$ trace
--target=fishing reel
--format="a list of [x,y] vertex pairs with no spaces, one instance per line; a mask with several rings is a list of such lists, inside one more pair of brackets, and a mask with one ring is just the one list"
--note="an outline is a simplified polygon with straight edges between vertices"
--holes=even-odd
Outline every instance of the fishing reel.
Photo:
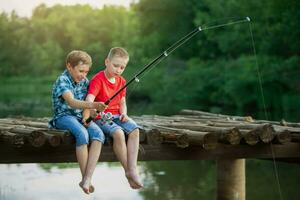
[[112,123],[113,117],[112,113],[108,112],[107,113],[101,112],[100,115],[101,116],[100,120],[102,124],[106,124],[107,123],[111,125]]

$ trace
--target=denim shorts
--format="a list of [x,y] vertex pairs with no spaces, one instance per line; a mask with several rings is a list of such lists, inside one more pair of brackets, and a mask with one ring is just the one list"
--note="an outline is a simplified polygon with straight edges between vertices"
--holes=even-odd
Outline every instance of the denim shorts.
[[103,130],[103,131],[105,134],[110,136],[111,138],[114,133],[115,133],[117,129],[120,129],[124,131],[126,135],[130,134],[131,132],[139,127],[136,123],[135,121],[130,118],[129,119],[129,120],[125,122],[121,122],[120,117],[120,115],[113,115],[112,121],[110,122],[104,122],[100,119],[94,122]]
[[57,129],[61,129],[70,131],[71,133],[75,138],[76,142],[76,146],[78,146],[89,143],[89,141],[96,140],[100,141],[100,142],[104,143],[105,139],[104,133],[102,131],[94,122],[90,122],[89,126],[87,128],[83,125],[79,119],[74,116],[68,115],[60,117],[59,118],[55,120],[55,125]]

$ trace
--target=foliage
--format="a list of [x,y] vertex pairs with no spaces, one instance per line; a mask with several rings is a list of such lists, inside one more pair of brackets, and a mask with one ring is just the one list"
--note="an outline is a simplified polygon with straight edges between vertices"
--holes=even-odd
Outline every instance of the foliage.
[[[68,52],[74,49],[84,49],[93,57],[93,65],[89,77],[103,68],[105,58],[109,49],[113,46],[124,46],[130,52],[130,61],[124,75],[128,80],[143,67],[185,34],[200,26],[204,28],[243,19],[248,16],[252,19],[251,23],[244,23],[203,31],[175,51],[158,65],[144,75],[139,84],[131,85],[128,89],[129,112],[133,114],[153,113],[158,114],[173,114],[184,108],[199,109],[230,114],[249,115],[259,118],[282,119],[293,121],[299,120],[299,59],[299,12],[300,4],[297,0],[247,1],[243,0],[217,1],[202,0],[177,1],[140,0],[129,8],[114,6],[108,6],[98,9],[85,5],[66,6],[58,5],[51,7],[42,4],[36,7],[31,18],[21,18],[14,13],[0,15],[0,64],[1,82],[8,82],[1,90],[3,96],[0,102],[2,116],[6,116],[3,111],[9,105],[19,105],[23,107],[31,105],[30,99],[35,98],[32,102],[48,102],[41,106],[50,109],[49,102],[43,99],[51,99],[50,92],[52,83],[45,87],[37,82],[32,87],[28,81],[28,87],[41,92],[36,95],[25,89],[20,93],[18,84],[27,84],[20,76],[25,76],[28,80],[37,78],[51,80],[64,70],[64,59]],[[34,115],[33,112],[25,112],[24,115]],[[26,111],[22,109],[16,115]],[[43,113],[48,116],[49,111]]]

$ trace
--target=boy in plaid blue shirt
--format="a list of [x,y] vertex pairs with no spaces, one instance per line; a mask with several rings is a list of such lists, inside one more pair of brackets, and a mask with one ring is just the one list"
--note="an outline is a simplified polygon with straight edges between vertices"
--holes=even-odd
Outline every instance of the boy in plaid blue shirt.
[[[82,179],[79,185],[83,190],[87,194],[94,192],[94,188],[91,183],[92,175],[96,166],[97,162],[99,158],[101,149],[105,139],[103,132],[94,122],[91,122],[85,127],[82,121],[82,113],[83,109],[94,109],[102,111],[107,107],[103,102],[90,102],[84,101],[86,96],[89,82],[86,76],[92,64],[92,59],[86,52],[75,50],[68,54],[66,61],[66,69],[57,79],[53,86],[52,95],[53,108],[54,112],[54,117],[49,123],[50,126],[58,129],[69,130],[76,140],[76,154],[82,175]],[[88,145],[91,140],[91,145],[88,151]]]

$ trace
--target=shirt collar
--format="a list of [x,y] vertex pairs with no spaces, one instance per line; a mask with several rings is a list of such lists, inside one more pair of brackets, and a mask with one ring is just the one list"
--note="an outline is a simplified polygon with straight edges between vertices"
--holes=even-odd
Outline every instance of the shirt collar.
[[77,85],[75,81],[73,79],[71,75],[67,69],[62,73],[67,76],[70,81],[71,81],[72,85],[76,86]]

